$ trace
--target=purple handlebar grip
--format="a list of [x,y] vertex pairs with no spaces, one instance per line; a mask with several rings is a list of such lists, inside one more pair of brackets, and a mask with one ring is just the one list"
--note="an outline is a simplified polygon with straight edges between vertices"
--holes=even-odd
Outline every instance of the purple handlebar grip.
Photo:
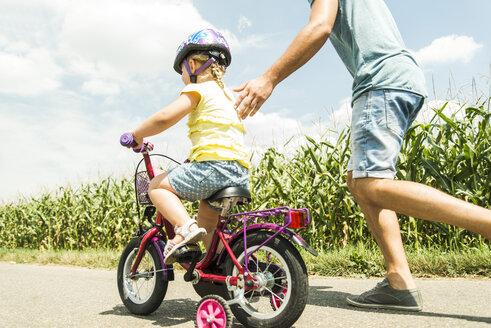
[[136,146],[136,142],[133,139],[133,137],[131,133],[128,132],[121,135],[120,140],[120,144],[123,146],[128,147],[126,146],[132,147]]
[[[128,132],[121,135],[120,139],[120,143],[122,146],[134,148],[137,144],[133,139],[133,137],[131,133]],[[133,151],[137,153],[142,152],[145,147],[143,143],[140,149],[133,149]]]

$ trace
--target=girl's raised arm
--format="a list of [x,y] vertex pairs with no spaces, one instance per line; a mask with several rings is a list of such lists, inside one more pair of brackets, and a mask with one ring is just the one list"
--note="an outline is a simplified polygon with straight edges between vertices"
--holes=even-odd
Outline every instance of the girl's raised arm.
[[155,135],[166,130],[178,122],[196,107],[200,100],[200,94],[193,92],[187,92],[181,94],[178,99],[148,118],[132,132],[135,141],[140,145],[143,139],[143,138]]

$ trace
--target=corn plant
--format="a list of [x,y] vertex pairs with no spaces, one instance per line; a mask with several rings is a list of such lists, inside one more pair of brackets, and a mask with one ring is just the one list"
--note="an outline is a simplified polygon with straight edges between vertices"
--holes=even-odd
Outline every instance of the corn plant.
[[[250,186],[253,200],[248,209],[261,209],[280,206],[286,206],[310,209],[311,225],[300,234],[317,249],[342,247],[348,243],[371,247],[375,244],[360,210],[349,193],[346,183],[346,169],[350,154],[350,134],[348,129],[338,133],[335,143],[326,138],[318,141],[306,136],[306,141],[293,156],[287,156],[272,148],[268,149],[258,165],[253,167]],[[77,188],[63,187],[52,193],[43,194],[37,197],[6,204],[0,207],[0,247],[13,248],[58,249],[119,248],[125,245],[136,228],[137,211],[132,178],[107,178],[97,183],[84,184]],[[463,108],[463,119],[456,119],[455,114],[449,117],[444,114],[445,107],[434,109],[434,118],[428,123],[422,123],[413,125],[405,136],[399,160],[397,179],[406,179],[426,184],[478,205],[490,208],[491,196],[491,137],[489,99],[480,105]],[[476,247],[489,247],[490,243],[477,235],[452,226],[400,216],[401,229],[405,245],[412,248],[435,247],[456,249]],[[197,211],[197,203],[185,203],[186,208],[194,215]]]

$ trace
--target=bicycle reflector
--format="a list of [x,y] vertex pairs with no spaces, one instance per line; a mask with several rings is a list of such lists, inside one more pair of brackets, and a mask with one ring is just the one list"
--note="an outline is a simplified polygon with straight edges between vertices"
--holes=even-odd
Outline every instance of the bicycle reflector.
[[304,212],[294,211],[293,211],[289,214],[291,214],[291,223],[289,227],[291,228],[298,229],[305,228],[306,226],[305,221],[305,217]]

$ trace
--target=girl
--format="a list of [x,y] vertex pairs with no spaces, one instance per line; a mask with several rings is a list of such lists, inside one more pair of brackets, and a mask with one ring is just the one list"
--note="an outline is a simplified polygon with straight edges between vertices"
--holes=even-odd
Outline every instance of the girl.
[[[211,234],[205,238],[206,234],[214,229],[218,215],[217,211],[208,204],[206,199],[218,191],[229,186],[236,186],[247,188],[249,177],[248,154],[243,142],[244,128],[233,107],[234,97],[230,90],[225,87],[222,77],[231,61],[230,49],[224,37],[218,32],[212,29],[204,29],[193,34],[179,46],[173,68],[181,75],[185,86],[177,100],[151,116],[132,132],[135,141],[140,144],[134,148],[139,148],[144,138],[164,131],[188,115],[189,138],[192,144],[189,162],[156,176],[150,184],[148,193],[154,205],[175,228],[176,236],[166,244],[164,255],[166,265],[175,262],[173,255],[178,248],[185,244],[199,241],[204,238],[205,245],[208,249],[211,239]],[[180,199],[191,201],[201,200],[198,213],[198,221],[190,218]]]

